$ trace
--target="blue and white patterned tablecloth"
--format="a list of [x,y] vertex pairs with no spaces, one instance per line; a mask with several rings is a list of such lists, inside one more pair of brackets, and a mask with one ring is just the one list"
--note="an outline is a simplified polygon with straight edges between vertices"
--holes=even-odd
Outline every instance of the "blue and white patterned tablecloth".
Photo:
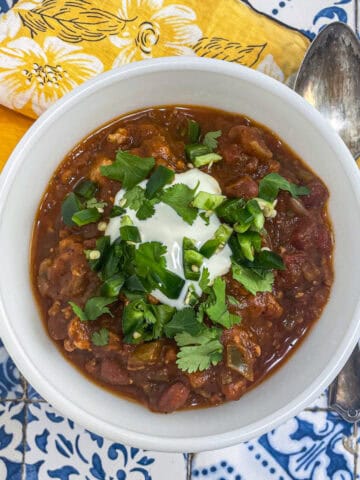
[[[358,428],[343,421],[333,412],[328,409],[326,394],[322,395],[317,402],[297,416],[266,435],[231,448],[193,455],[167,454],[140,450],[109,441],[93,434],[63,417],[36,393],[20,375],[0,341],[0,480],[166,480],[170,478],[177,480],[344,480],[357,480],[359,443]],[[357,29],[358,0],[248,0],[249,4],[255,9],[299,30],[312,39],[326,23],[338,20],[345,22]],[[10,9],[15,0],[0,0],[0,13]]]

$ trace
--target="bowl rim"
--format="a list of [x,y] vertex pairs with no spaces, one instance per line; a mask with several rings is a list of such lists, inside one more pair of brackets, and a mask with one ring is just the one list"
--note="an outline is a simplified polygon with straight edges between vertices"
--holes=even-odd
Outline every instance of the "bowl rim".
[[[258,436],[269,431],[298,413],[316,399],[335,377],[346,361],[360,336],[360,298],[357,305],[350,325],[337,349],[337,353],[322,373],[321,378],[315,380],[299,395],[286,406],[251,424],[225,433],[210,435],[173,438],[165,436],[152,436],[117,427],[95,417],[84,408],[76,406],[53,384],[43,378],[39,369],[33,364],[32,360],[22,349],[5,309],[2,292],[0,292],[0,330],[4,345],[20,370],[29,381],[54,407],[86,428],[110,439],[143,448],[171,452],[195,452],[223,448]],[[0,224],[2,219],[4,203],[1,199],[6,198],[27,151],[42,135],[43,130],[47,129],[56,119],[94,91],[121,78],[153,72],[165,72],[169,70],[197,70],[228,75],[250,81],[260,88],[276,93],[277,97],[287,102],[317,127],[342,163],[345,175],[350,182],[360,210],[360,174],[351,154],[341,139],[333,130],[322,115],[291,89],[266,75],[249,68],[223,61],[196,57],[163,57],[134,63],[103,73],[79,86],[63,97],[47,110],[32,126],[20,141],[10,156],[0,177]]]

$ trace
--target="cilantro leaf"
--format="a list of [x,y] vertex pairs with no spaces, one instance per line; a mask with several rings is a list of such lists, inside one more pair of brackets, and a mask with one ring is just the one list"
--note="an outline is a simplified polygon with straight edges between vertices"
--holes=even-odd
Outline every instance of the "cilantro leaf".
[[71,307],[76,316],[82,321],[88,321],[88,319],[85,313],[78,305],[73,302],[69,301],[69,304]]
[[92,335],[91,339],[92,343],[96,346],[104,346],[108,345],[109,341],[109,330],[105,328],[101,328],[98,332],[94,332]]
[[194,336],[186,332],[178,333],[175,337],[176,342],[180,349],[177,356],[177,364],[180,369],[191,373],[205,370],[212,365],[216,365],[222,360],[223,346],[220,341],[221,333],[221,329],[211,328],[204,329],[200,335]]
[[198,214],[198,210],[190,205],[194,198],[195,192],[197,188],[191,190],[187,185],[179,183],[172,186],[164,190],[161,195],[161,200],[175,210],[178,215],[186,222],[192,225]]
[[149,179],[146,186],[146,198],[151,199],[161,190],[162,190],[165,185],[173,182],[176,173],[172,170],[160,165],[156,169]]
[[109,314],[112,316],[111,312],[107,306],[108,305],[115,302],[117,298],[101,297],[93,297],[87,300],[83,311],[79,306],[73,302],[69,302],[74,312],[79,318],[82,321],[93,321],[99,317],[104,314]]
[[137,185],[136,186],[126,192],[123,198],[127,201],[126,202],[124,206],[136,211],[140,208],[143,203],[145,199],[145,190],[141,186]]
[[230,305],[234,306],[238,306],[242,305],[240,303],[235,297],[231,295],[227,295],[227,300]]
[[166,261],[164,257],[167,251],[167,247],[159,242],[154,241],[152,242],[147,242],[140,244],[138,249],[136,250],[135,255],[136,269],[139,276],[145,277],[150,274],[154,266],[157,265],[161,268],[166,268]]
[[126,189],[130,189],[132,188],[146,178],[155,165],[155,161],[153,157],[147,158],[142,158],[136,155],[134,155],[128,152],[119,150],[116,155],[116,158],[112,165],[105,166],[101,166],[100,169],[101,174],[106,177],[117,181],[122,182],[122,186]]
[[158,202],[153,200],[156,200],[154,199],[150,200],[145,200],[138,210],[136,216],[139,220],[147,220],[145,219],[152,217],[155,213],[155,211],[154,204]]
[[218,131],[214,131],[206,133],[203,140],[203,144],[205,145],[212,151],[217,148],[218,144],[217,138],[218,138],[222,135],[222,131],[220,130]]
[[272,203],[276,198],[278,196],[279,190],[283,190],[287,191],[295,198],[301,195],[306,195],[310,193],[310,191],[307,187],[298,185],[291,183],[279,174],[275,173],[270,173],[261,180],[259,184],[259,197],[264,199]]
[[188,119],[188,127],[187,131],[188,141],[190,144],[194,144],[198,141],[200,136],[201,130],[199,123],[192,119]]
[[72,192],[67,195],[62,203],[61,210],[62,219],[66,226],[73,226],[77,225],[73,222],[72,218],[74,214],[82,209],[82,204],[79,199],[75,193]]
[[167,305],[158,304],[158,305],[147,304],[144,299],[136,299],[125,306],[122,319],[122,325],[124,336],[124,341],[127,343],[139,343],[152,340],[159,338],[163,335],[163,330],[166,323],[170,320],[174,313],[175,309]]
[[92,198],[86,201],[86,204],[85,202],[87,208],[96,208],[101,213],[103,212],[104,208],[105,207],[107,206],[107,202],[99,201],[94,197],[92,197]]
[[136,211],[136,217],[140,220],[144,220],[154,215],[155,211],[154,205],[159,202],[159,199],[153,198],[150,200],[146,198],[145,189],[138,185],[133,188],[127,191],[123,197],[126,202],[124,206]]
[[186,332],[192,335],[198,335],[204,327],[197,321],[194,309],[192,308],[183,308],[185,309],[176,312],[170,321],[170,322],[165,325],[164,331],[165,335],[169,338],[173,338],[177,334],[182,332]]
[[209,271],[207,267],[204,267],[202,271],[201,277],[199,281],[199,286],[204,293],[208,293],[208,289],[210,282],[210,276]]
[[266,271],[258,270],[246,267],[233,262],[232,265],[232,274],[233,278],[245,287],[250,293],[254,295],[258,292],[271,292],[274,279],[274,274],[270,271]]
[[226,329],[230,328],[241,321],[241,317],[230,313],[227,308],[226,299],[226,283],[221,277],[217,277],[214,282],[211,292],[210,297],[205,308],[205,311],[209,318],[214,322],[221,325]]
[[184,285],[185,281],[180,277],[174,273],[166,269],[166,260],[164,256],[167,250],[165,246],[159,242],[144,242],[135,252],[135,271],[148,291],[158,288],[167,296],[170,298],[178,298],[179,295]]

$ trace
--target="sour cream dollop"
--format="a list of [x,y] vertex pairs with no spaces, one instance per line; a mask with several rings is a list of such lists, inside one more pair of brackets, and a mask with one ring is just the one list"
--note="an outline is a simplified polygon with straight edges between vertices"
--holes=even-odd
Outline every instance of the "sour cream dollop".
[[[182,247],[183,238],[187,237],[195,241],[195,245],[198,249],[208,240],[212,238],[221,223],[215,214],[209,216],[209,225],[205,224],[204,220],[198,215],[192,225],[187,224],[173,209],[165,203],[161,202],[155,205],[155,215],[145,220],[139,220],[136,216],[136,212],[128,207],[125,212],[131,219],[134,225],[139,229],[142,243],[154,241],[160,242],[168,248],[165,256],[167,264],[167,269],[184,278]],[[221,194],[221,190],[217,181],[211,176],[197,169],[192,169],[184,173],[176,174],[172,185],[182,183],[193,189],[199,182],[198,192],[202,191],[212,194]],[[202,268],[208,267],[211,280],[228,272],[231,266],[231,250],[227,244],[220,252],[216,253],[209,259],[204,258]],[[191,280],[186,280],[181,293],[177,299],[170,299],[157,289],[151,294],[162,303],[181,309],[186,307],[185,300],[190,284],[194,285],[196,293],[200,296],[201,292],[198,282]],[[105,234],[110,236],[112,243],[120,236],[120,225],[121,217],[116,217],[111,219],[107,227]],[[122,188],[116,195],[114,204],[118,206],[126,191]],[[145,189],[147,181],[143,181],[139,185]]]

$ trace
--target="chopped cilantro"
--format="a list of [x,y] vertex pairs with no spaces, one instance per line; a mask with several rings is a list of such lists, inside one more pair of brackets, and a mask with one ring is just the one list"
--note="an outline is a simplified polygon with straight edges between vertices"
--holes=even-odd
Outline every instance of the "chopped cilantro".
[[126,200],[125,204],[123,206],[131,209],[137,211],[141,206],[145,199],[145,190],[141,186],[137,185],[136,186],[126,191],[124,195],[123,199]]
[[108,345],[109,341],[109,330],[105,328],[101,328],[98,332],[94,332],[92,335],[91,339],[92,343],[96,346],[104,346]]
[[188,307],[175,313],[170,322],[165,325],[164,332],[168,338],[172,338],[179,333],[186,332],[192,335],[198,335],[204,327],[196,318],[195,311],[193,308]]
[[175,210],[178,215],[186,222],[192,225],[198,214],[198,210],[191,206],[197,187],[194,189],[190,189],[187,185],[179,183],[172,186],[164,190],[161,195],[161,200]]
[[136,217],[140,220],[147,220],[145,219],[152,217],[155,213],[155,211],[154,204],[158,202],[154,199],[150,200],[145,199],[143,203],[138,210],[136,214]]
[[234,306],[238,306],[242,305],[240,303],[235,297],[231,295],[227,295],[227,300],[230,305]]
[[270,173],[261,180],[259,184],[259,197],[272,203],[276,198],[278,196],[279,190],[283,190],[287,191],[295,198],[301,195],[306,195],[310,193],[310,191],[307,187],[298,185],[291,183],[279,174],[275,173]]
[[107,202],[99,201],[94,197],[90,198],[92,199],[87,200],[85,205],[86,205],[87,208],[94,208],[98,209],[98,210],[101,214],[106,206],[107,206]]
[[222,360],[223,346],[220,341],[221,335],[221,330],[216,328],[206,328],[198,335],[192,335],[186,332],[178,333],[175,337],[179,350],[177,357],[177,364],[180,369],[191,373],[205,370],[211,366],[219,363]]
[[[263,250],[255,254],[254,262],[252,262],[252,268],[264,270],[274,270],[272,269],[280,270],[284,270],[285,266],[283,261],[280,255],[279,255],[274,252],[267,250]],[[245,265],[248,266],[248,264]]]
[[72,192],[67,195],[62,203],[61,209],[62,219],[66,226],[76,226],[75,222],[73,222],[72,218],[75,213],[81,210],[82,206],[80,201],[75,193]]
[[214,131],[206,133],[203,140],[203,144],[205,145],[212,151],[217,148],[218,144],[217,138],[218,138],[222,135],[222,131],[220,130],[216,131]]
[[233,278],[245,287],[250,293],[254,295],[258,292],[271,292],[274,279],[274,274],[270,271],[266,271],[258,270],[243,266],[233,262],[232,265],[232,274]]
[[75,313],[81,321],[92,321],[104,314],[108,314],[112,315],[107,305],[115,302],[117,298],[99,297],[92,297],[87,301],[83,311],[79,306],[73,302],[69,302],[70,305]]
[[133,188],[127,191],[124,196],[125,203],[124,206],[136,211],[136,215],[139,220],[144,220],[151,217],[155,212],[154,205],[159,201],[156,197],[150,200],[146,198],[145,189],[138,185]]
[[149,179],[146,186],[145,196],[149,199],[152,199],[165,185],[173,182],[175,174],[173,170],[167,168],[161,165],[159,165]]
[[111,165],[105,166],[101,166],[100,169],[101,174],[106,177],[117,181],[122,182],[122,187],[129,190],[146,178],[155,165],[155,161],[153,157],[147,158],[142,158],[136,155],[134,155],[128,152],[119,150],[116,155],[115,161]]
[[227,308],[226,299],[226,283],[221,277],[217,277],[215,280],[211,290],[210,296],[208,301],[206,302],[205,311],[208,316],[213,322],[221,325],[227,329],[232,327],[232,326],[241,322],[241,318],[238,316],[230,313]]
[[210,284],[210,276],[209,271],[207,267],[204,267],[202,271],[201,277],[199,281],[199,286],[204,293],[208,293],[208,288]]
[[195,144],[199,139],[201,131],[199,123],[192,119],[188,119],[188,130],[187,128],[188,143],[193,144]]
[[180,277],[174,273],[166,269],[166,261],[164,256],[167,250],[165,246],[159,242],[147,242],[139,245],[138,249],[135,252],[135,270],[137,275],[141,278],[142,282],[147,290],[150,291],[157,288],[170,298],[174,299],[178,297],[184,285],[185,281]]

